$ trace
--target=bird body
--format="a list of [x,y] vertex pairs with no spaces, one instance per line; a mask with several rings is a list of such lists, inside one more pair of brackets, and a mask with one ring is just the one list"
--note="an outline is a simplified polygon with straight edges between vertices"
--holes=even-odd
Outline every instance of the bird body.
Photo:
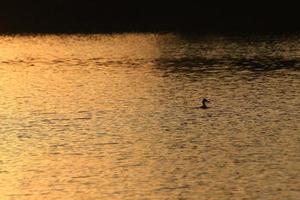
[[202,106],[200,106],[200,108],[205,109],[209,108],[206,104],[206,103],[210,103],[208,102],[210,101],[205,98],[203,98],[202,102]]

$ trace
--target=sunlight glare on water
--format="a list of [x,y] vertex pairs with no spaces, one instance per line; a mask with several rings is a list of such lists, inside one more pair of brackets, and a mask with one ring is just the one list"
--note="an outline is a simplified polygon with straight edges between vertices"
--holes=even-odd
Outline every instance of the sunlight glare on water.
[[[115,34],[109,35],[55,35],[33,36],[0,36],[0,199],[16,200],[43,199],[47,200],[62,199],[68,200],[123,199],[287,199],[297,199],[300,195],[300,125],[300,37],[249,38],[191,37],[168,34]],[[205,110],[198,109],[203,97],[210,98],[209,109]]]

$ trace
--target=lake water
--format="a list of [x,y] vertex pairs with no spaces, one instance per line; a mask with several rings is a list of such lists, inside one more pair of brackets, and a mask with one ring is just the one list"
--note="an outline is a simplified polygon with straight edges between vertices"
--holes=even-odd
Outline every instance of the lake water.
[[[212,36],[202,37],[167,34],[115,34],[111,35],[59,35],[27,36],[0,36],[0,200],[44,200],[149,199],[193,199],[197,200],[244,199],[273,199],[296,200],[300,194],[300,37],[228,37]],[[210,100],[209,109],[198,109],[204,96]]]

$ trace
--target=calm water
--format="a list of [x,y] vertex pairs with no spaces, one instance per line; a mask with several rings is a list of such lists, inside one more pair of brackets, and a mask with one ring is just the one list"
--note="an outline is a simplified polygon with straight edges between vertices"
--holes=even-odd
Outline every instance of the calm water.
[[[0,200],[52,200],[141,199],[195,199],[199,200],[242,199],[273,199],[296,200],[300,194],[300,37],[260,38],[186,37],[169,34],[123,34],[117,35],[55,36],[0,36]],[[202,97],[208,97],[211,101],[207,110],[196,109]]]

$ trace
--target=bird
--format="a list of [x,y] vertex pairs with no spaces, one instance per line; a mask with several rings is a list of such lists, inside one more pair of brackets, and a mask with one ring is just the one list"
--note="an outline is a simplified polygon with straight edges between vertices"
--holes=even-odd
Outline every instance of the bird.
[[202,102],[202,106],[200,106],[200,108],[205,109],[210,108],[205,104],[210,102],[208,99],[204,98],[203,98]]

